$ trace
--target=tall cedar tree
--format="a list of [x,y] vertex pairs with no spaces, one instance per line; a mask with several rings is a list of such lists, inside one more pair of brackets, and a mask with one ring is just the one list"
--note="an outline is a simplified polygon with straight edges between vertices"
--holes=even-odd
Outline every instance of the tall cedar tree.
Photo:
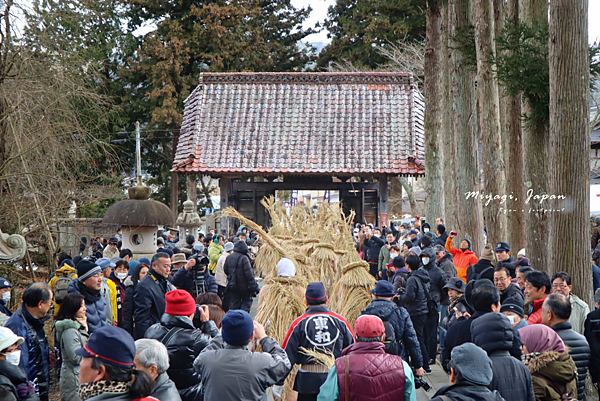
[[347,61],[358,67],[375,68],[387,61],[377,48],[402,39],[421,39],[425,37],[426,12],[426,0],[337,0],[335,5],[329,7],[328,16],[324,24],[329,31],[328,35],[331,39],[331,43],[324,48],[318,59],[318,67],[327,67],[330,62],[338,62]]
[[[173,135],[177,135],[183,116],[184,101],[197,84],[201,72],[229,72],[252,71],[279,72],[303,70],[312,59],[310,54],[311,48],[301,45],[300,41],[315,30],[302,28],[302,24],[311,12],[310,8],[295,9],[289,0],[233,0],[229,1],[153,0],[124,0],[130,22],[129,29],[133,31],[147,23],[154,22],[156,26],[155,30],[137,38],[136,43],[119,74],[129,85],[130,90],[125,96],[130,105],[129,115],[142,122],[146,130],[157,130],[148,134],[146,144],[160,151],[146,171],[154,178],[148,182],[158,186],[159,190],[153,197],[164,202],[169,202],[170,171],[173,153]],[[183,188],[182,178],[178,187]]]

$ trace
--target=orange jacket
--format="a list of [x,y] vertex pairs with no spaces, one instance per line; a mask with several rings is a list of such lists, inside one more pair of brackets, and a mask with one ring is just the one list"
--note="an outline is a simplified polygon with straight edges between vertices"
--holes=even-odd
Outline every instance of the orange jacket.
[[534,300],[533,302],[533,306],[532,313],[528,316],[527,321],[528,325],[538,324],[542,324],[542,307],[544,300],[545,302],[546,297],[542,298],[544,299]]
[[452,246],[453,237],[448,237],[446,241],[445,247],[447,251],[451,253],[453,257],[453,262],[457,270],[457,277],[461,278],[466,284],[467,278],[467,268],[473,264],[477,263],[478,259],[474,253],[474,252],[468,249],[463,251]]

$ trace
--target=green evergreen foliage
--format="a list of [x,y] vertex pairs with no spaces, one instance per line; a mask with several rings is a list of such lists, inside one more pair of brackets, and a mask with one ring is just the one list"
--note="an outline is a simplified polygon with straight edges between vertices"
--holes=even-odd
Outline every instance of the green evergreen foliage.
[[425,38],[426,6],[426,0],[337,0],[335,5],[329,7],[328,16],[324,24],[329,31],[331,42],[320,53],[317,64],[320,68],[328,67],[330,62],[339,63],[347,62],[358,68],[366,67],[371,69],[376,68],[387,61],[378,49],[391,43],[395,43],[402,39],[411,40],[421,39]]
[[461,53],[463,57],[463,66],[472,71],[476,71],[477,67],[475,39],[475,28],[472,24],[461,26],[456,28],[456,35],[452,39],[452,43],[451,48]]

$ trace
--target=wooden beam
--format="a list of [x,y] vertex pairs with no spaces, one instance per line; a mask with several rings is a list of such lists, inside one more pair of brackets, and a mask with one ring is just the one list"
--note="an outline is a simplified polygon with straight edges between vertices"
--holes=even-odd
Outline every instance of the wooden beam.
[[384,225],[387,226],[388,224],[388,180],[387,176],[382,176],[378,178],[379,184],[379,193],[378,216],[378,223],[380,227]]
[[170,203],[170,207],[172,212],[174,216],[178,216],[178,182],[179,176],[177,172],[171,172],[171,186]]
[[[233,182],[232,186],[235,190],[250,191],[255,189],[262,191],[291,190],[343,190],[347,191],[354,190],[375,190],[379,189],[379,183],[375,182],[362,182],[358,183],[342,182],[312,182],[309,180],[306,182],[300,183],[272,182],[274,183],[264,182],[259,182],[255,183],[249,182]],[[224,178],[219,179],[224,181]]]
[[[230,196],[232,193],[232,180],[229,178],[219,178],[220,196],[220,207],[222,211],[230,205]],[[231,236],[230,222],[230,218],[225,217],[221,217],[221,230],[225,229],[227,233],[227,237]]]
[[188,199],[192,201],[194,205],[194,208],[197,209],[197,186],[196,175],[189,174],[188,176],[187,174],[187,193]]

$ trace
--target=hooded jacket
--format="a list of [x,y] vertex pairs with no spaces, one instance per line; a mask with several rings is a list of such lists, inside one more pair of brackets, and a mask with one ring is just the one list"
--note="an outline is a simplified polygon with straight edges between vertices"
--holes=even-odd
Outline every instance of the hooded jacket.
[[[59,277],[63,276],[67,276],[75,280],[78,276],[75,268],[71,266],[66,263],[64,263],[59,269],[55,271],[54,276],[50,280],[48,284],[51,288],[54,295],[55,291],[56,283]],[[54,316],[57,315],[60,308],[55,306],[54,311]]]
[[159,322],[165,311],[166,303],[165,294],[175,288],[171,283],[162,276],[150,268],[147,275],[134,287],[134,294],[133,298],[135,307],[134,312],[135,319],[134,336],[136,340],[144,337],[147,329],[152,325]]
[[170,366],[167,373],[176,386],[183,401],[193,401],[199,399],[202,393],[201,378],[195,371],[193,365],[195,359],[203,349],[207,347],[213,337],[218,335],[219,331],[213,321],[204,322],[201,329],[196,329],[188,317],[163,314],[160,322],[153,325],[147,330],[144,337],[161,341],[172,330],[178,330],[166,345],[169,356]]
[[399,299],[411,316],[423,315],[428,313],[427,298],[425,292],[429,290],[430,283],[430,279],[429,275],[425,269],[419,268],[411,273],[407,281],[405,294],[399,295]]
[[467,283],[473,280],[477,274],[483,273],[479,279],[489,279],[493,284],[494,278],[494,272],[495,268],[491,261],[484,259],[479,259],[476,263],[472,265],[467,268]]
[[50,314],[40,319],[34,318],[27,310],[23,303],[20,308],[10,317],[5,326],[13,331],[14,334],[23,338],[26,340],[19,347],[21,350],[21,357],[19,368],[26,374],[29,381],[37,382],[39,392],[39,396],[42,401],[47,401],[49,397],[49,385],[50,377],[49,368],[50,364],[49,359],[49,348],[44,329],[44,322],[50,318]]
[[14,395],[15,399],[18,401],[39,401],[39,398],[34,391],[30,392],[25,398],[19,397],[16,387],[19,385],[27,383],[27,378],[24,372],[17,366],[13,365],[6,361],[0,359],[0,388],[4,388]]
[[591,356],[590,348],[586,339],[584,336],[574,331],[570,322],[566,322],[558,323],[551,327],[560,337],[568,348],[568,352],[574,361],[577,368],[578,377],[577,384],[578,399],[582,400],[584,396],[585,385],[585,381]]
[[434,245],[440,245],[444,247],[445,247],[446,241],[448,237],[448,233],[446,231],[438,237],[436,239]]
[[466,381],[461,381],[452,385],[446,386],[437,391],[431,401],[444,401],[440,396],[444,395],[454,401],[513,401],[509,399],[505,399],[496,391],[490,391],[487,387],[470,383]]
[[403,267],[396,270],[391,280],[391,282],[393,286],[393,291],[397,294],[399,289],[402,288],[406,288],[407,283],[407,279],[410,274],[410,273],[406,267]]
[[544,376],[558,387],[562,391],[567,385],[567,391],[572,397],[576,397],[577,393],[576,378],[576,367],[574,362],[567,352],[548,351],[538,354],[532,354],[526,355],[525,364],[531,373],[536,400],[551,401],[562,401],[562,397],[542,378],[536,376],[535,374],[539,374]]
[[453,260],[453,256],[449,252],[445,252],[447,253],[437,262],[437,266],[443,270],[448,278],[457,277],[457,271],[455,266],[454,265]]
[[218,260],[222,254],[224,249],[224,247],[213,241],[210,242],[208,253],[209,262],[209,266],[211,269],[211,273],[215,274],[214,273],[214,270],[218,261]]
[[504,399],[509,400],[535,401],[531,375],[526,366],[519,360],[511,356],[509,352],[513,345],[514,332],[507,318],[499,313],[489,313],[476,320],[471,327],[472,340],[474,344],[486,351],[492,363],[493,377],[491,382],[487,387],[491,390],[497,390]]
[[224,264],[224,273],[229,277],[235,270],[236,278],[236,290],[233,291],[243,298],[252,295],[248,293],[248,284],[254,280],[254,275],[248,254],[248,247],[245,242],[239,241],[235,244],[233,253],[226,258]]
[[422,356],[420,346],[412,322],[408,313],[403,307],[398,307],[394,302],[384,299],[374,299],[369,306],[362,311],[360,315],[372,315],[377,316],[383,321],[389,321],[394,330],[396,339],[398,343],[399,355],[404,360],[408,360],[408,354],[410,353],[411,358],[414,362],[414,366],[418,367],[422,367]]
[[86,295],[86,290],[82,288],[84,284],[79,282],[77,279],[73,279],[69,285],[68,289],[68,293],[73,293],[73,292],[81,294],[85,298],[87,323],[88,325],[88,331],[90,334],[99,328],[107,325],[107,308],[104,296],[100,290],[100,298],[94,302],[88,297]]
[[56,321],[55,326],[57,339],[61,346],[62,364],[60,374],[60,383],[59,383],[61,399],[64,401],[79,401],[79,381],[80,363],[83,358],[75,353],[75,350],[83,347],[89,339],[89,335],[85,329],[78,321],[67,319]]
[[422,249],[421,258],[425,255],[429,256],[429,264],[422,266],[428,273],[430,280],[429,294],[432,300],[434,300],[438,306],[442,303],[449,304],[448,299],[447,291],[443,291],[443,287],[447,284],[448,278],[444,271],[437,266],[436,261],[434,248],[430,247]]
[[461,278],[466,284],[467,280],[467,268],[471,265],[477,263],[478,259],[474,253],[474,252],[469,249],[464,250],[458,249],[452,246],[453,237],[448,237],[446,241],[445,246],[446,250],[452,254],[454,264],[457,270],[457,277]]
[[123,314],[123,320],[121,324],[121,328],[125,329],[129,334],[133,335],[133,321],[134,303],[133,299],[134,289],[134,285],[130,275],[129,275],[123,283],[124,287]]

